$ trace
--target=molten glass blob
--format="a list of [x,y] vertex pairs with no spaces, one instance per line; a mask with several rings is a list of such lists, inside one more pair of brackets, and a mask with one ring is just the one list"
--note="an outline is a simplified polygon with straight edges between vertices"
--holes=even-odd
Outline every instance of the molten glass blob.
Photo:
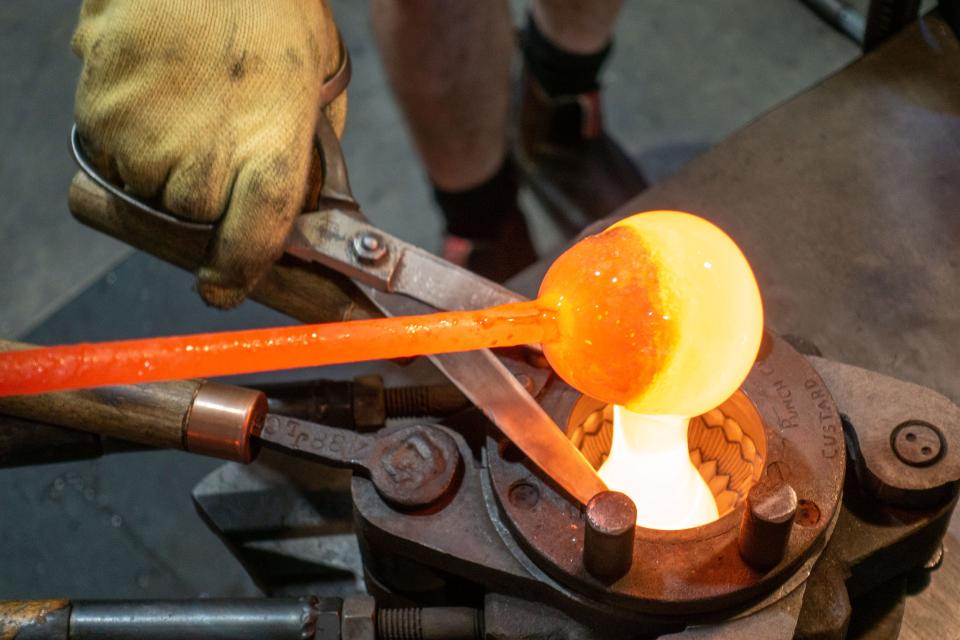
[[703,478],[691,462],[687,439],[689,418],[666,415],[645,415],[632,412],[621,406],[614,406],[612,446],[608,457],[597,473],[610,489],[624,493],[633,500],[637,508],[637,525],[653,529],[673,530],[697,527],[714,521],[719,517],[715,499]]
[[733,241],[717,227],[702,218],[681,212],[657,211],[630,216],[601,233],[578,242],[554,262],[541,285],[539,301],[556,311],[560,339],[544,344],[544,353],[556,372],[573,387],[593,397],[643,414],[698,415],[718,406],[738,388],[754,363],[762,335],[763,315],[759,291],[748,262]]
[[480,310],[383,319],[44,348],[0,354],[0,397],[113,384],[129,384],[189,377],[207,377],[526,344],[540,342],[555,371],[574,387],[593,397],[643,413],[697,415],[725,401],[745,377],[758,351],[762,327],[762,307],[750,266],[732,240],[710,222],[679,212],[652,212],[631,216],[598,235],[584,239],[558,258],[547,273],[537,300]]

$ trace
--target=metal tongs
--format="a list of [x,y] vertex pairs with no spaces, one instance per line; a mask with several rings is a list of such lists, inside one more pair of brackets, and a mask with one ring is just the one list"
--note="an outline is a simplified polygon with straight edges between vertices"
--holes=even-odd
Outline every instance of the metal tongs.
[[[350,277],[375,306],[387,316],[424,314],[439,310],[470,310],[525,300],[523,296],[393,236],[368,223],[352,194],[339,141],[321,109],[315,131],[315,144],[322,162],[323,183],[316,211],[300,214],[287,238],[284,251],[306,262],[315,262]],[[538,467],[548,475],[569,497],[583,504],[606,487],[576,447],[510,371],[491,351],[486,350],[429,356],[432,362]],[[140,213],[189,230],[212,232],[214,225],[187,221],[147,204],[104,179],[90,163],[75,125],[71,135],[73,153],[80,168],[102,188]],[[340,70],[326,83],[330,100],[343,90],[349,77],[349,58],[345,55]]]

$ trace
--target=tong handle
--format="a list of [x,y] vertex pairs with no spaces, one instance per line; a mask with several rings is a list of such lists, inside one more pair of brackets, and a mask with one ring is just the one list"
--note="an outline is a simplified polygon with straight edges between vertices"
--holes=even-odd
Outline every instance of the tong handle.
[[[71,184],[69,192],[69,208],[78,221],[178,267],[192,272],[198,268],[205,257],[212,230],[185,227],[147,214],[111,195],[82,172],[78,171]],[[302,322],[313,323],[378,317],[382,315],[347,277],[321,266],[285,257],[276,262],[250,294],[250,298]]]

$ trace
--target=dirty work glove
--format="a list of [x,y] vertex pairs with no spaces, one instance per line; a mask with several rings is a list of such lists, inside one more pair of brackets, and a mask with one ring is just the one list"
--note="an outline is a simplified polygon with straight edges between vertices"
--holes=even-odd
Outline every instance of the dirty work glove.
[[[209,304],[226,308],[237,305],[281,253],[283,241],[306,198],[313,154],[312,142],[321,86],[340,66],[339,36],[331,13],[324,0],[85,0],[71,46],[84,63],[76,95],[75,119],[92,161],[107,178],[122,184],[134,195],[158,201],[169,211],[195,221],[219,223],[198,277],[199,292]],[[345,93],[323,109],[339,135],[347,115]]]

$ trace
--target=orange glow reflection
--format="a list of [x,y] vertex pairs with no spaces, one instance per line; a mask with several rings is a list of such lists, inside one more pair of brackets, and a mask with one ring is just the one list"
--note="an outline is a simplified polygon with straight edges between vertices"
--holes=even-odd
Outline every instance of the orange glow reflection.
[[627,494],[637,506],[637,524],[644,527],[665,530],[672,530],[696,527],[715,521],[719,516],[716,502],[708,486],[690,460],[687,439],[689,418],[677,416],[636,414],[620,406],[614,406],[613,439],[610,454],[598,472],[609,488]]

